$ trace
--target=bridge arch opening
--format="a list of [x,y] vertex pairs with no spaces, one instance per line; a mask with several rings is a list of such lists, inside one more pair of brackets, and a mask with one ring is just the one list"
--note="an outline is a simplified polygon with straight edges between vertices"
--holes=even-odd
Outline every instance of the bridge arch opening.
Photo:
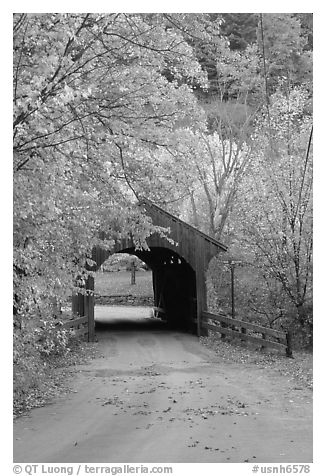
[[125,305],[154,306],[154,299],[152,283],[152,272],[148,265],[132,253],[117,252],[110,255],[103,263],[94,274],[95,280],[95,305]]
[[187,261],[179,254],[174,250],[164,247],[151,247],[149,251],[139,250],[129,250],[147,264],[152,271],[153,279],[154,305],[159,316],[167,321],[169,327],[181,329],[188,331],[194,331],[194,320],[196,316],[196,275],[195,271]]
[[169,328],[177,329],[187,331],[195,331],[194,321],[196,317],[197,310],[196,305],[196,275],[195,271],[187,261],[175,251],[168,248],[160,247],[151,247],[148,251],[142,250],[137,250],[133,247],[120,249],[116,254],[127,254],[135,256],[145,263],[152,272],[152,284],[154,300],[154,315],[166,322]]

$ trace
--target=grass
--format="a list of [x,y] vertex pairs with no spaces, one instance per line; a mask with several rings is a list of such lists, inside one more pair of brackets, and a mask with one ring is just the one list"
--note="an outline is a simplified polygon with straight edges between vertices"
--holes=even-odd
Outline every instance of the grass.
[[148,297],[153,296],[152,279],[152,271],[136,271],[136,285],[131,285],[131,271],[120,271],[118,272],[102,272],[96,273],[95,282],[95,291],[97,295],[104,296],[125,296],[130,295],[138,297]]

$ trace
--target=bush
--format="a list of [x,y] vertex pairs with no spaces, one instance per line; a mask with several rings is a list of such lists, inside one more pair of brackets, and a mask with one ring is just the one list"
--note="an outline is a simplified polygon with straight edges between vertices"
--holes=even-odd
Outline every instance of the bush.
[[[313,341],[313,317],[312,306],[307,296],[307,301],[299,311],[294,305],[278,281],[267,275],[258,267],[246,264],[234,266],[234,286],[235,318],[283,331],[290,331],[292,335],[292,341],[294,349],[312,349]],[[207,287],[208,309],[212,312],[223,311],[231,316],[231,277],[230,266],[213,258],[210,264],[207,276]]]
[[19,331],[14,333],[13,348],[13,382],[14,408],[27,406],[28,400],[35,389],[42,392],[46,366],[40,354],[34,344],[34,340],[33,335]]
[[[45,396],[51,392],[51,388],[55,386],[55,382],[51,381],[51,375],[53,364],[53,359],[64,357],[71,349],[68,347],[70,335],[69,331],[59,328],[54,321],[41,321],[31,320],[21,328],[14,327],[13,350],[13,386],[14,408],[15,415],[34,406],[36,401],[43,403]],[[40,328],[35,326],[41,324]]]
[[41,328],[34,330],[37,337],[36,342],[36,347],[41,355],[55,355],[67,353],[68,349],[69,336],[70,334],[68,330],[58,327],[58,320],[56,323],[49,321],[43,321]]

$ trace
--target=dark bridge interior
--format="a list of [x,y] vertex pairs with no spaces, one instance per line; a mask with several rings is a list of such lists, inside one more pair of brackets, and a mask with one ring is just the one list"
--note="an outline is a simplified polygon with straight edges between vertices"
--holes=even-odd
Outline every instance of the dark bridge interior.
[[167,321],[169,327],[181,329],[189,331],[194,331],[194,321],[196,317],[197,310],[196,305],[196,274],[192,267],[179,255],[171,249],[159,247],[152,247],[150,251],[138,250],[134,248],[125,249],[120,252],[132,254],[136,256],[146,263],[151,268],[153,276],[153,281],[154,303],[155,307],[164,311],[158,314]]

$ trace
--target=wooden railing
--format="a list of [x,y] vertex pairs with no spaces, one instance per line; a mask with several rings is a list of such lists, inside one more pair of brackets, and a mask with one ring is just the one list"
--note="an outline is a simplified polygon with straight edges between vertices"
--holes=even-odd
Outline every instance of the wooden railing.
[[[220,333],[223,339],[226,335],[238,338],[259,344],[263,347],[272,347],[278,349],[285,350],[287,356],[292,358],[292,350],[290,334],[241,320],[231,318],[222,313],[214,314],[203,310],[201,326],[204,328]],[[252,334],[261,334],[261,337]],[[252,332],[249,335],[247,332],[248,330]]]
[[88,335],[88,317],[80,317],[66,321],[62,324],[63,329],[71,330],[73,331],[75,336],[81,336]]

